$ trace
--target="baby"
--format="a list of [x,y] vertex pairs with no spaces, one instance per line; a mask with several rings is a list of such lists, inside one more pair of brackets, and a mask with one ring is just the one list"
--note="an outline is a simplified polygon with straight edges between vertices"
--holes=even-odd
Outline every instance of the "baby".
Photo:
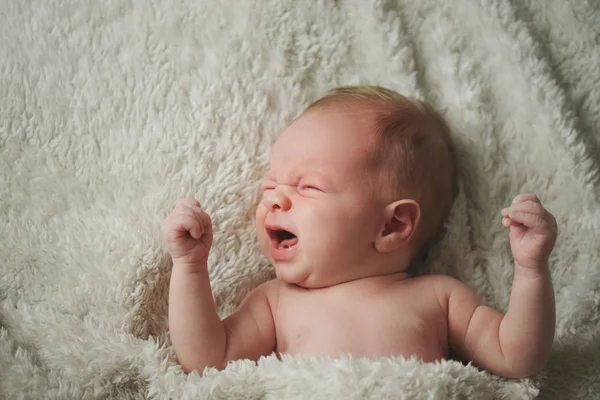
[[170,333],[178,361],[186,372],[212,367],[223,369],[230,360],[253,359],[272,353],[307,354],[336,357],[346,352],[357,357],[415,356],[425,362],[448,358],[450,351],[497,375],[517,378],[538,374],[548,359],[555,331],[555,303],[548,261],[557,236],[557,222],[533,194],[520,194],[501,212],[503,225],[508,228],[514,261],[514,280],[508,310],[505,315],[483,305],[467,286],[446,275],[408,277],[407,268],[436,237],[449,213],[456,191],[455,161],[448,126],[431,106],[380,87],[344,87],[333,90],[307,108],[279,137],[272,147],[270,169],[261,185],[262,197],[255,216],[259,247],[275,268],[276,278],[261,285],[249,294],[236,312],[221,321],[216,311],[207,270],[207,261],[213,238],[210,218],[195,199],[181,199],[163,224],[163,235],[174,264],[170,282],[169,305]]

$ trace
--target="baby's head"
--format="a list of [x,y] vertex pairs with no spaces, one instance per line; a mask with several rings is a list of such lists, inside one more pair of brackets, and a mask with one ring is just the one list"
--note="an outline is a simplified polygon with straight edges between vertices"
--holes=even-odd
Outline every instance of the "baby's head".
[[307,287],[323,287],[370,276],[389,274],[405,270],[413,259],[432,242],[446,219],[456,193],[455,163],[449,128],[440,115],[428,104],[407,98],[393,91],[379,87],[338,87],[310,105],[281,135],[272,147],[271,168],[264,180],[262,200],[257,211],[257,231],[261,248],[274,264],[279,279]]

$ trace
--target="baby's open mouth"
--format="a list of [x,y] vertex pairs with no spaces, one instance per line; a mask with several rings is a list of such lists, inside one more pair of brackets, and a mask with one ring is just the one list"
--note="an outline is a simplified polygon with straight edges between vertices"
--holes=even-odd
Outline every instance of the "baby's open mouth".
[[282,229],[273,229],[267,228],[267,232],[271,240],[272,244],[275,248],[282,249],[286,249],[290,248],[294,246],[298,243],[298,239],[296,235],[286,230]]

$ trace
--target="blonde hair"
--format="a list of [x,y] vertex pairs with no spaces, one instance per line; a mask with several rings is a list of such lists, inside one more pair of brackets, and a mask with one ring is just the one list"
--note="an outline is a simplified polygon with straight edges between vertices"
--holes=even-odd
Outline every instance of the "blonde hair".
[[303,114],[309,112],[334,106],[360,106],[374,117],[374,126],[378,136],[371,160],[372,164],[380,173],[382,181],[378,187],[389,196],[411,198],[418,202],[421,210],[421,220],[413,237],[415,247],[413,257],[427,248],[435,240],[449,213],[457,192],[456,161],[449,127],[439,112],[428,103],[407,97],[389,89],[377,86],[346,86],[333,89],[307,107]]

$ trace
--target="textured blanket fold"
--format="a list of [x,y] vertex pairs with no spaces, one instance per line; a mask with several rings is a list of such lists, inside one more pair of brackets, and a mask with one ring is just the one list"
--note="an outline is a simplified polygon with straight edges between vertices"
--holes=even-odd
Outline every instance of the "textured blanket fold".
[[[600,302],[600,68],[600,11],[595,2],[458,0],[389,1],[322,1],[262,0],[234,2],[183,0],[148,2],[140,0],[55,0],[43,2],[0,2],[0,398],[221,398],[225,399],[442,398],[514,399],[543,398],[592,398],[600,396],[599,306]],[[270,143],[298,112],[329,88],[346,84],[377,84],[435,103],[451,124],[460,153],[460,193],[451,214],[444,239],[432,249],[424,271],[450,274],[472,287],[486,304],[505,312],[508,303],[513,268],[506,230],[501,225],[500,210],[519,192],[534,191],[559,221],[559,239],[551,260],[557,307],[557,335],[552,357],[545,371],[535,379],[508,380],[454,361],[426,364],[399,358],[374,360],[268,356],[255,363],[247,360],[234,361],[224,370],[186,376],[175,362],[167,330],[167,291],[171,265],[161,243],[159,225],[178,197],[189,196],[199,199],[214,221],[215,241],[209,261],[214,294],[221,316],[231,313],[251,288],[272,277],[272,270],[257,249],[252,217],[257,183],[267,167]]]

